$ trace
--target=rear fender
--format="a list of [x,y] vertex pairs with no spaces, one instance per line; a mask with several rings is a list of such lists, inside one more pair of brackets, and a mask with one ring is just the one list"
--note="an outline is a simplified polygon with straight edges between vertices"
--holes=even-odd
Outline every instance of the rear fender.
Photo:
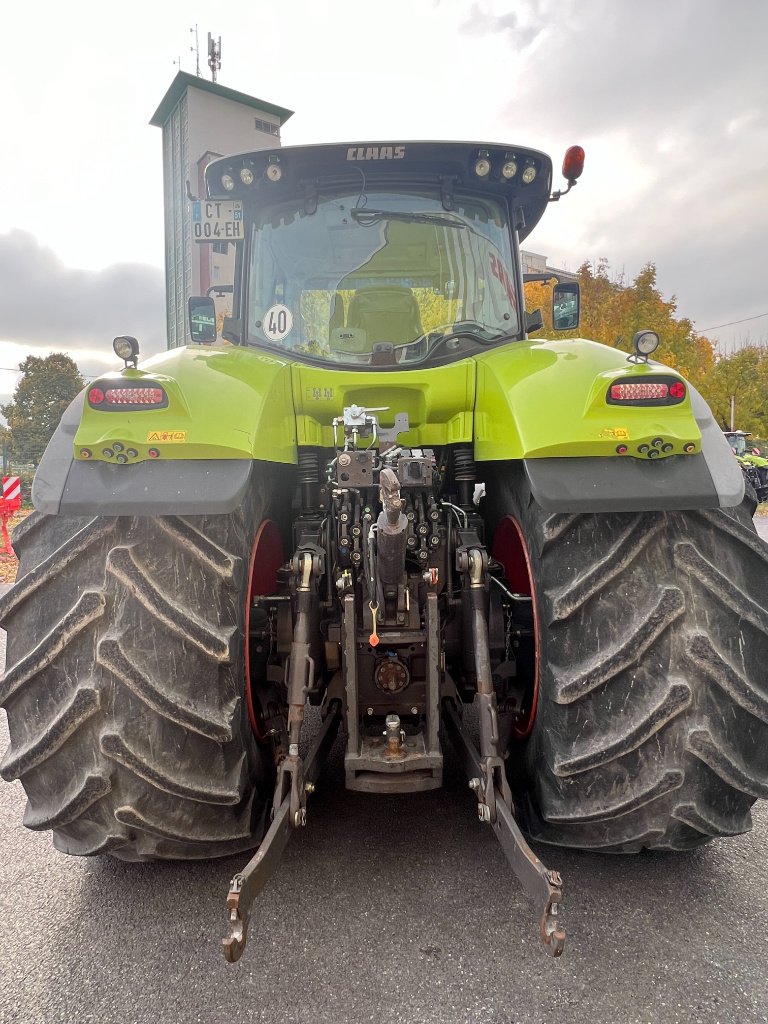
[[32,501],[37,511],[52,515],[144,515],[229,513],[239,505],[249,484],[255,463],[251,460],[188,460],[172,462],[145,462],[129,467],[97,462],[76,461],[73,457],[73,442],[80,425],[85,391],[69,405],[46,450],[33,480]]
[[[738,506],[744,495],[743,478],[727,442],[701,395],[686,381],[687,394],[680,404],[653,407],[609,405],[607,397],[611,383],[647,381],[658,374],[683,380],[679,374],[656,363],[631,363],[621,351],[582,339],[515,343],[477,358],[478,374],[475,420],[475,457],[477,461],[523,460],[535,499],[548,511],[673,510]],[[657,440],[657,456],[651,460],[646,453]]]
[[[96,383],[111,387],[138,388],[152,380],[164,388],[169,401],[160,408],[103,410],[89,405],[86,388],[68,407],[42,458],[33,483],[32,499],[36,509],[47,514],[147,515],[228,513],[238,506],[255,470],[253,462],[295,464],[297,456],[290,364],[250,350],[209,346],[175,350],[144,363],[142,369],[102,375]],[[118,457],[130,452],[129,464],[118,464]]]
[[701,449],[697,454],[676,456],[651,462],[632,458],[562,458],[525,460],[524,464],[534,497],[547,512],[578,512],[688,510],[700,508],[735,507],[742,502],[745,491],[743,475],[722,432],[701,395],[688,384],[692,405],[701,434]]

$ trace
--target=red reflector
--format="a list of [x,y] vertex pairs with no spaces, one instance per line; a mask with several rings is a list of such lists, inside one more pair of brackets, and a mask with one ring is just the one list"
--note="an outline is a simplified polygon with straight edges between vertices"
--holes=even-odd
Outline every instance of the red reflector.
[[665,383],[657,382],[653,383],[624,383],[611,385],[610,396],[614,401],[623,401],[657,399],[664,399],[668,397],[671,388]]
[[669,394],[672,398],[681,399],[685,397],[686,391],[685,384],[681,381],[673,383],[669,386]]
[[161,404],[164,400],[164,392],[159,388],[118,388],[106,390],[106,401],[113,405],[148,405]]
[[104,400],[104,393],[99,387],[92,387],[88,393],[88,399],[90,403],[94,405],[101,404]]

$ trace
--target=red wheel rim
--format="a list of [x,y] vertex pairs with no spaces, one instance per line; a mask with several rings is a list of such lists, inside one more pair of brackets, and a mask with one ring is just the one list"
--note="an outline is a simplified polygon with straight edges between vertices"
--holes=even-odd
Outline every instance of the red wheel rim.
[[249,717],[253,731],[260,742],[267,742],[251,683],[250,666],[250,623],[252,600],[255,595],[266,595],[275,593],[277,588],[277,573],[284,561],[282,543],[278,527],[270,520],[264,520],[260,525],[255,536],[251,554],[249,569],[249,583],[246,593],[245,624],[245,688]]
[[529,736],[533,728],[537,710],[539,690],[539,626],[536,594],[529,552],[519,523],[512,515],[504,517],[499,523],[494,536],[492,556],[504,567],[509,586],[514,592],[530,596],[532,600],[534,639],[534,682],[530,710],[524,720],[513,727],[513,735],[518,739],[524,739]]

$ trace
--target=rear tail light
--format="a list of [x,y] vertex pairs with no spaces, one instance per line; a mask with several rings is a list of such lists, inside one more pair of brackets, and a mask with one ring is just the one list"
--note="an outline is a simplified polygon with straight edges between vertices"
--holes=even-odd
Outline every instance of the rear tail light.
[[610,391],[611,398],[616,401],[644,399],[663,399],[669,396],[669,386],[665,383],[625,383],[612,385]]
[[683,381],[673,378],[657,378],[652,380],[636,381],[625,381],[613,383],[608,389],[607,400],[608,404],[641,405],[672,405],[680,403],[686,396],[686,387]]
[[119,388],[107,390],[105,396],[107,403],[115,405],[156,405],[161,404],[165,396],[161,388]]
[[168,398],[164,389],[156,383],[148,382],[140,386],[109,386],[103,382],[89,388],[88,395],[89,405],[103,411],[112,411],[126,409],[155,408],[163,408],[168,406]]

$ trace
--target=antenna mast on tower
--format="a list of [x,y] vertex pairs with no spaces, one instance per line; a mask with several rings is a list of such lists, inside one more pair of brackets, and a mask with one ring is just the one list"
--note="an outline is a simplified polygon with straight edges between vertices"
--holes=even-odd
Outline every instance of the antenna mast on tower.
[[190,46],[190,51],[195,52],[196,58],[196,73],[197,77],[201,77],[199,55],[200,57],[199,45],[198,26],[196,23],[194,27],[189,29],[190,33],[194,32],[195,38],[195,43],[194,47]]
[[208,36],[208,64],[211,70],[212,80],[215,84],[217,80],[217,73],[221,65],[221,36],[215,41],[209,31]]

